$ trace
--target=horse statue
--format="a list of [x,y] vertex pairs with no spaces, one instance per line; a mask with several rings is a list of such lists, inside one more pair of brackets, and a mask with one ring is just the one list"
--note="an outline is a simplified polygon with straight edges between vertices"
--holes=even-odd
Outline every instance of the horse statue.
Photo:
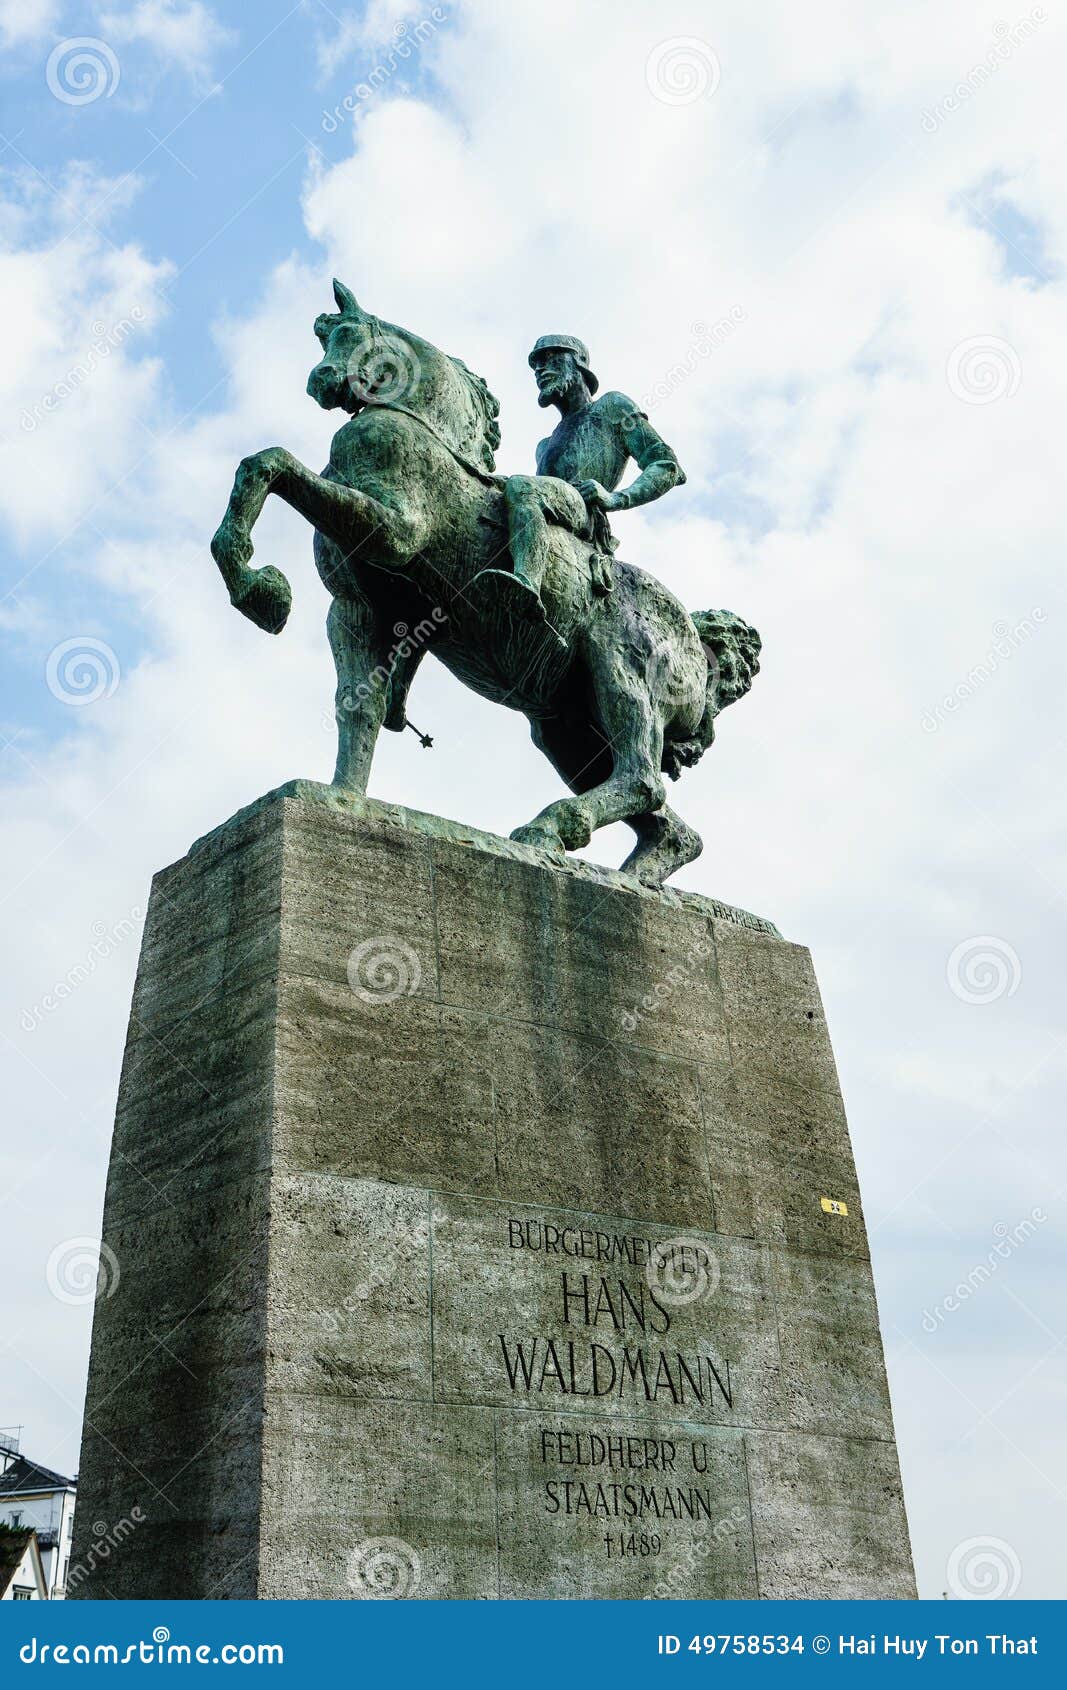
[[364,796],[378,732],[405,728],[407,693],[419,663],[428,650],[477,693],[527,714],[533,739],[571,790],[510,836],[557,854],[586,847],[594,830],[624,820],[638,838],[621,871],[653,887],[701,853],[701,839],[666,803],[665,779],[696,763],[713,741],[716,715],[747,692],[758,669],[759,635],[730,611],[689,614],[664,584],[635,566],[615,561],[610,592],[594,591],[589,541],[555,526],[541,593],[549,625],[535,625],[513,614],[511,597],[470,588],[477,575],[509,563],[504,478],[495,473],[498,404],[481,378],[418,335],[364,311],[348,288],[334,281],[336,311],[315,320],[322,356],[309,375],[307,391],[321,406],[349,413],[332,440],[328,467],[317,475],[282,447],[267,448],[241,460],[227,509],[210,547],[235,607],[265,631],[281,633],[292,605],[289,582],[273,565],[252,569],[252,529],[270,493],[280,496],[313,523],[315,565],[332,598],[327,631],[336,666],[338,751],[333,787],[353,799]]

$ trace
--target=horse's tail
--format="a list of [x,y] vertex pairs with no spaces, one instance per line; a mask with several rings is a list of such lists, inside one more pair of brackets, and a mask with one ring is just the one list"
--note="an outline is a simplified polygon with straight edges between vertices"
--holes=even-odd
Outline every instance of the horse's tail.
[[714,741],[714,720],[723,709],[747,694],[759,669],[761,640],[757,631],[730,611],[693,612],[692,617],[703,648],[707,664],[706,698],[704,711],[694,737],[683,740],[666,740],[661,766],[671,779],[678,779],[683,768],[695,765]]

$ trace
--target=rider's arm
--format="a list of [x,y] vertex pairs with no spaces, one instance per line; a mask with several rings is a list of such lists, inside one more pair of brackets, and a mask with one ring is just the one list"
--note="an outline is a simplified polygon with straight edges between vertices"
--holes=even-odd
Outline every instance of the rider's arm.
[[610,405],[613,415],[616,411],[626,450],[642,472],[631,484],[613,495],[612,506],[616,509],[626,509],[650,503],[675,487],[685,483],[686,477],[674,452],[660,436],[634,402],[621,393],[611,393],[604,396],[603,404]]

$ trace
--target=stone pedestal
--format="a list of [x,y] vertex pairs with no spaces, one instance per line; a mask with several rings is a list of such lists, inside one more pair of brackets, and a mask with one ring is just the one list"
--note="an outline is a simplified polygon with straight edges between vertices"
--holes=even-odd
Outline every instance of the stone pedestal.
[[103,1239],[119,1265],[96,1309],[71,1597],[899,1597],[915,1593],[861,1202],[828,1034],[809,956],[766,922],[690,894],[644,892],[623,877],[373,802],[353,815],[302,784],[261,800],[155,879],[130,1023],[106,1202]]

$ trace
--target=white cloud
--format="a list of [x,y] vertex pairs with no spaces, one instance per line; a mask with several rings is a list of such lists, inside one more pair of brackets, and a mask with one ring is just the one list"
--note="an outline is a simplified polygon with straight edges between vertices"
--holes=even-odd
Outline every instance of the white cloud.
[[46,38],[53,29],[59,10],[59,0],[0,0],[0,45],[9,48],[32,43]]
[[420,4],[418,0],[369,0],[359,12],[329,13],[336,26],[331,33],[320,35],[317,45],[318,65],[323,76],[330,76],[343,64],[350,63],[355,73],[373,68],[373,59],[364,66],[360,63],[369,54],[376,55],[378,49],[402,45],[406,37],[417,25],[447,20],[447,8],[432,3]]
[[233,32],[219,22],[213,11],[200,0],[136,0],[121,10],[103,10],[99,15],[99,27],[110,44],[136,43],[149,47],[161,63],[176,65],[198,84],[210,85],[216,53],[235,39]]
[[[33,178],[31,194],[8,198],[5,222],[21,241],[15,250],[0,251],[0,312],[20,329],[11,339],[0,378],[0,409],[4,418],[0,511],[21,542],[56,540],[74,528],[96,495],[150,443],[143,430],[158,403],[160,369],[145,353],[149,334],[165,310],[159,291],[170,266],[148,259],[136,244],[116,245],[87,219],[104,225],[103,204],[127,199],[132,184],[101,178],[80,165],[53,192]],[[56,481],[62,478],[63,498],[56,498]]]

